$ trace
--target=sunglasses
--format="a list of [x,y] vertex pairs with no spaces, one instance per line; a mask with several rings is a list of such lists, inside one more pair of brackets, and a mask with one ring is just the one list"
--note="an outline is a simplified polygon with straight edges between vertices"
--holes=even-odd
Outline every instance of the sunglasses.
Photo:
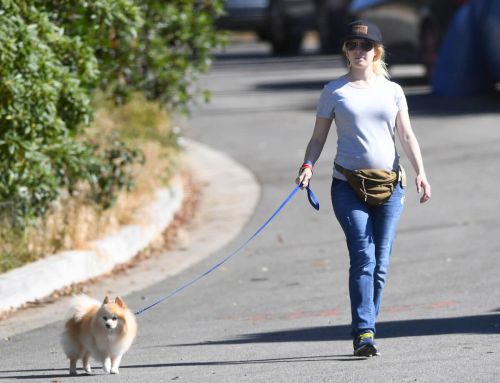
[[374,48],[374,43],[370,41],[359,41],[361,42],[353,41],[346,41],[345,46],[348,51],[352,51],[356,49],[359,46],[362,50],[367,52]]

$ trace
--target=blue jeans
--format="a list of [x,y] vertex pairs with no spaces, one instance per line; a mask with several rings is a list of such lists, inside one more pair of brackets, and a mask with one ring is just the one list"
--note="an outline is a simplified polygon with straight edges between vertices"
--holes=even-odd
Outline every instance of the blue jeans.
[[367,204],[361,200],[347,182],[334,178],[332,184],[331,191],[333,208],[336,216],[345,234],[350,259],[349,280],[349,291],[351,304],[352,326],[352,335],[355,336],[363,331],[368,330],[375,332],[375,322],[379,312],[383,290],[386,280],[390,257],[397,224],[404,207],[404,190],[399,183],[388,201],[382,205],[374,207]]

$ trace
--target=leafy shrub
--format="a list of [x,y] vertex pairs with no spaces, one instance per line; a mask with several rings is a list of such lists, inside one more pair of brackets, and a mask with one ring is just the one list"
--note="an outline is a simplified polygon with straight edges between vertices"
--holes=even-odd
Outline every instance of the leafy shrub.
[[222,11],[222,0],[173,0],[169,1],[153,0],[0,0],[0,151],[0,205],[8,204],[12,222],[21,226],[28,220],[43,216],[64,188],[71,193],[79,182],[86,182],[90,185],[91,195],[106,207],[111,205],[116,191],[130,186],[132,182],[127,170],[132,163],[141,159],[140,153],[121,142],[104,150],[79,139],[92,118],[91,96],[97,87],[108,90],[116,102],[126,102],[131,92],[142,91],[148,99],[158,101],[162,106],[177,110],[187,111],[190,103],[201,91],[195,85],[197,74],[208,69],[210,62],[210,50],[222,42],[213,25],[213,18]]
[[[223,0],[93,0],[32,0],[36,7],[43,10],[54,24],[63,27],[65,35],[78,40],[85,46],[93,48],[99,71],[98,82],[100,88],[110,90],[118,104],[126,102],[131,94],[138,91],[144,93],[148,100],[158,101],[167,108],[187,112],[190,104],[200,94],[207,98],[209,92],[196,88],[197,75],[206,71],[210,68],[212,48],[225,44],[225,36],[215,29],[214,19],[223,13]],[[73,61],[72,66],[81,71],[77,63]]]
[[57,197],[59,188],[66,184],[69,167],[81,165],[78,154],[86,149],[74,139],[80,125],[89,121],[91,116],[89,93],[81,84],[80,76],[68,68],[62,61],[64,57],[74,57],[75,61],[81,60],[87,63],[85,74],[90,81],[97,80],[97,64],[92,52],[87,48],[67,37],[37,9],[22,2],[2,1],[0,32],[0,201],[13,204],[16,215],[15,221],[30,217],[43,215],[51,202]]
[[93,201],[104,208],[108,208],[112,206],[116,199],[118,190],[124,189],[130,191],[134,185],[134,179],[130,169],[135,163],[144,161],[144,155],[140,150],[131,148],[116,135],[112,135],[107,137],[106,147],[100,147],[96,145],[95,149],[99,154],[100,161],[94,162],[94,166],[89,173],[89,183],[91,187],[91,191],[90,196]]
[[[133,96],[129,103],[115,106],[111,101],[103,102],[100,94],[96,98],[96,111],[94,119],[81,139],[96,148],[100,158],[108,156],[109,162],[97,161],[94,166],[102,168],[98,173],[104,176],[85,182],[81,181],[73,185],[70,193],[63,193],[51,207],[45,216],[23,227],[13,227],[9,220],[14,212],[11,204],[0,205],[0,273],[59,251],[86,248],[91,241],[117,230],[120,225],[135,223],[142,218],[136,215],[137,209],[153,198],[158,188],[168,185],[179,161],[176,129],[172,125],[168,114],[155,103],[147,101],[139,94]],[[107,177],[121,179],[125,187],[117,193],[102,193],[114,183],[107,181]],[[133,164],[126,159],[131,155],[130,151],[137,152],[134,147],[140,148],[140,153]],[[146,161],[142,162],[142,152]],[[93,147],[88,153],[94,153]],[[143,128],[138,130],[132,127]]]
[[140,29],[133,64],[124,82],[118,82],[114,94],[128,94],[131,89],[143,92],[149,100],[155,100],[168,107],[188,111],[189,104],[199,93],[208,99],[208,92],[196,87],[197,74],[208,71],[211,63],[210,54],[212,49],[225,43],[224,36],[216,32],[214,24],[214,19],[223,12],[223,0],[217,0],[149,0],[138,3],[144,17],[144,25]]

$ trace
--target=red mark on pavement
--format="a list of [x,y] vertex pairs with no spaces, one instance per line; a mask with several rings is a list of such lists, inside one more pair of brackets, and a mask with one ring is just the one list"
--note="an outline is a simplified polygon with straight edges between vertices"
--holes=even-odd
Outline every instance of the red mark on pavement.
[[332,310],[325,310],[320,312],[319,315],[321,317],[333,317],[339,315],[339,311],[334,309],[330,309]]
[[248,320],[255,321],[264,321],[273,319],[273,316],[269,314],[258,314],[248,318]]
[[332,309],[330,310],[315,311],[305,312],[293,312],[286,315],[286,318],[291,320],[298,319],[306,317],[331,317],[336,316],[339,314],[338,310]]
[[457,304],[457,302],[453,300],[445,300],[447,301],[442,301],[431,304],[430,308],[447,308],[453,306]]
[[416,307],[416,305],[405,305],[401,306],[395,306],[384,308],[383,310],[386,312],[394,313],[405,312],[409,311]]
[[286,315],[286,318],[292,320],[299,319],[305,317],[306,317],[309,315],[305,312],[293,312]]
[[340,312],[335,309],[328,309],[330,310],[312,311],[299,311],[287,313],[279,314],[267,314],[263,313],[244,318],[240,317],[227,317],[224,319],[231,320],[238,320],[261,321],[265,321],[277,319],[297,320],[298,319],[310,317],[331,317],[338,316]]

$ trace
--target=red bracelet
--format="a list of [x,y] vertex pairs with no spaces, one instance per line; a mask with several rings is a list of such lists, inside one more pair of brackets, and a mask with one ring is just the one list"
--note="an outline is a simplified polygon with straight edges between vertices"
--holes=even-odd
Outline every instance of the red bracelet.
[[300,167],[299,174],[302,173],[303,170],[307,168],[311,170],[311,173],[313,173],[313,166],[309,163],[305,163]]

